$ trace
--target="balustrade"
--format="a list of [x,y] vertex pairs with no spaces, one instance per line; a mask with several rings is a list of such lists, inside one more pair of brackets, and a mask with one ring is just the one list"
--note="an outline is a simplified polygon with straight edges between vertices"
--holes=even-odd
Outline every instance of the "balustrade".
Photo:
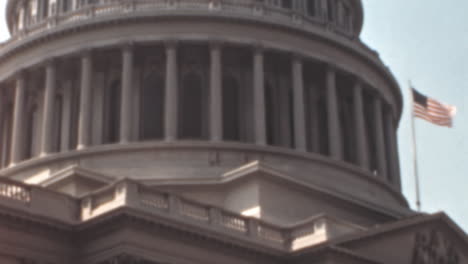
[[28,187],[22,184],[12,182],[4,180],[3,180],[1,181],[0,182],[0,197],[8,199],[16,200],[25,203],[29,203],[31,200],[31,193]]
[[[41,15],[37,14],[32,14],[27,1],[20,2],[25,6],[17,6],[14,14],[15,18],[12,26],[13,40],[28,35],[32,35],[54,27],[69,23],[76,23],[82,21],[89,21],[95,17],[113,16],[132,13],[136,15],[143,13],[152,13],[156,15],[164,12],[183,11],[209,11],[211,15],[213,10],[232,15],[251,15],[257,18],[261,17],[291,24],[304,24],[308,26],[314,26],[321,25],[349,37],[353,36],[353,19],[352,10],[348,1],[337,0],[343,4],[330,6],[311,0],[314,4],[306,3],[302,0],[296,0],[297,4],[290,5],[284,4],[279,1],[237,0],[180,0],[176,2],[157,0],[121,0],[117,1],[107,0],[100,0],[72,6],[71,3],[58,5],[62,8],[51,8],[49,12],[45,12]],[[318,10],[326,10],[330,8],[338,9],[330,13],[335,15],[331,16],[326,12],[318,12]],[[38,4],[47,0],[37,2]],[[59,2],[67,2],[63,0]]]
[[[130,180],[122,180],[79,199],[74,199],[64,195],[52,192],[36,186],[30,186],[5,179],[0,179],[0,203],[4,206],[12,206],[24,211],[45,214],[50,218],[63,221],[70,224],[87,221],[119,208],[131,208],[135,210],[140,210],[158,217],[162,219],[175,218],[187,225],[196,225],[200,227],[218,231],[234,237],[246,239],[263,244],[263,242],[274,248],[288,251],[298,249],[300,245],[307,245],[319,241],[315,236],[318,228],[323,231],[326,221],[334,222],[325,216],[320,216],[293,226],[283,227],[268,223],[256,218],[248,217],[216,207],[210,206],[180,197],[170,193],[165,193]],[[51,213],[47,211],[51,203],[61,211]],[[9,200],[18,201],[29,206],[19,207],[17,203],[8,203]],[[361,227],[341,226],[350,231]]]
[[[193,201],[188,200],[169,193],[163,193],[155,189],[144,186],[129,180],[123,180],[98,192],[83,198],[81,214],[83,222],[106,213],[119,207],[125,207],[138,208],[157,215],[161,217],[177,218],[187,224],[194,224],[217,230],[233,236],[239,236],[256,241],[266,242],[272,247],[284,250],[294,250],[321,240],[314,237],[317,227],[323,226],[326,220],[326,216],[321,216],[290,227],[282,227],[267,223],[261,220],[245,216],[219,208],[206,205]],[[122,200],[121,197],[127,197],[127,199]]]

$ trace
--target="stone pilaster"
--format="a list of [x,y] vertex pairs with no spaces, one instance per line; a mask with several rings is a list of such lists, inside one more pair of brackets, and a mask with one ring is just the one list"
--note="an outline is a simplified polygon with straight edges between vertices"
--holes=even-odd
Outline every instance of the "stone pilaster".
[[91,135],[90,131],[91,123],[91,91],[92,69],[92,55],[90,51],[86,51],[82,53],[81,62],[81,79],[80,96],[79,113],[78,136],[78,149],[82,149],[87,147],[90,143]]
[[176,139],[178,127],[178,115],[177,111],[178,107],[178,93],[177,68],[178,70],[177,61],[177,44],[174,40],[166,43],[166,73],[165,92],[166,96],[165,101],[165,141],[173,141]]
[[134,57],[133,48],[131,44],[123,46],[122,53],[122,74],[121,78],[122,82],[121,87],[121,108],[120,118],[121,116],[120,125],[120,143],[123,144],[127,143],[131,140],[132,124],[131,126],[132,118],[132,95],[133,73],[133,61]]
[[40,155],[42,156],[46,155],[52,151],[52,147],[54,126],[54,118],[56,115],[54,112],[55,99],[56,93],[56,62],[52,60],[47,62],[46,69],[45,88],[43,114],[42,122],[41,127],[41,138]]
[[210,50],[210,139],[215,142],[221,141],[223,134],[223,108],[222,104],[223,100],[222,95],[222,75],[221,52],[221,44],[216,42],[211,43]]
[[253,59],[254,69],[253,77],[254,83],[254,127],[255,143],[258,145],[266,145],[266,123],[265,106],[264,67],[264,55],[262,47],[256,47],[254,51]]
[[304,92],[303,65],[301,58],[297,56],[293,56],[292,67],[293,90],[294,114],[294,137],[295,141],[294,143],[295,149],[299,151],[306,152],[307,148],[305,122],[305,115]]
[[18,74],[16,81],[13,116],[12,138],[12,142],[10,151],[10,155],[11,159],[10,162],[10,166],[14,165],[21,161],[24,155],[24,148],[23,144],[24,140],[24,117],[25,103],[26,83],[25,76],[22,72]]

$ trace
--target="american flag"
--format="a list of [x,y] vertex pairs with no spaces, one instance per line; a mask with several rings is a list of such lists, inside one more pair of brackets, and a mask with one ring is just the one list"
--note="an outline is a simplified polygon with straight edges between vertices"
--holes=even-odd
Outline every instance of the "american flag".
[[436,125],[450,127],[452,127],[453,123],[453,118],[456,113],[456,107],[442,103],[424,95],[412,88],[413,98],[413,111],[414,116],[423,119]]

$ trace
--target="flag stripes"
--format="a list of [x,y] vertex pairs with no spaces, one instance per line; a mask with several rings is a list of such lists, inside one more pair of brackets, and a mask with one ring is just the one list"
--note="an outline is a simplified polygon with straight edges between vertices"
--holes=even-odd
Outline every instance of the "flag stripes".
[[453,106],[444,104],[426,96],[421,94],[413,88],[413,112],[414,116],[423,119],[436,125],[450,127],[452,127],[453,123],[453,118],[456,113],[456,108]]

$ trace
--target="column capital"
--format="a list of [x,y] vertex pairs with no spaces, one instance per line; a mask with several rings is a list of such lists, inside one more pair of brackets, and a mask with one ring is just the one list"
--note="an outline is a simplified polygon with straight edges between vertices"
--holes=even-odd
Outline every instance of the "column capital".
[[292,57],[293,62],[299,62],[303,63],[304,59],[305,61],[306,56],[298,52],[293,51],[293,52],[289,53],[291,54],[291,59]]
[[135,45],[134,41],[130,40],[126,41],[123,41],[119,44],[120,48],[124,51],[130,50],[134,50],[133,49]]
[[44,65],[47,67],[48,66],[55,66],[57,59],[57,57],[51,57],[49,58],[44,61]]
[[167,48],[176,48],[179,44],[180,41],[177,39],[168,39],[164,41],[164,46]]
[[337,72],[339,67],[338,66],[336,63],[332,63],[328,62],[326,64],[326,70],[329,71]]
[[365,81],[359,76],[354,76],[353,80],[354,82],[354,87],[359,86],[362,90],[364,85],[365,85]]
[[254,42],[252,45],[252,50],[253,48],[254,52],[259,53],[263,53],[265,50],[266,49],[264,44],[261,42]]
[[214,39],[209,39],[209,46],[211,49],[214,48],[221,48],[226,42],[226,40],[217,38],[212,38]]
[[21,79],[23,80],[26,76],[26,70],[23,68],[19,68],[21,69],[18,69],[14,75],[14,78],[17,79]]
[[89,47],[87,47],[80,49],[78,52],[79,56],[82,57],[87,57],[92,55],[93,49]]

